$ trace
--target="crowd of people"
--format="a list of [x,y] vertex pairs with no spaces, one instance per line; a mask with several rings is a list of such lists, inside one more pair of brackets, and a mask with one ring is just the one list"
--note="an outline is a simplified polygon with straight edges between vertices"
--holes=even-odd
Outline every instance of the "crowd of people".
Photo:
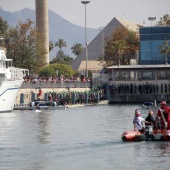
[[89,87],[89,89],[92,85],[92,80],[91,78],[87,78],[83,76],[79,76],[65,77],[63,75],[57,76],[46,76],[48,77],[43,76],[31,75],[29,76],[25,76],[24,78],[24,82],[22,84],[21,88],[24,89],[31,88],[35,88],[39,86],[43,88],[77,88],[84,88]]
[[24,82],[27,83],[27,82],[30,83],[46,82],[60,83],[65,82],[91,82],[91,78],[87,78],[83,76],[77,76],[65,77],[63,75],[57,76],[46,76],[30,75],[28,76],[27,74],[24,78]]
[[165,94],[170,92],[170,82],[169,84],[165,83],[163,85],[163,83],[159,86],[156,84],[148,83],[136,85],[137,84],[129,84],[123,83],[125,84],[111,85],[107,86],[106,88],[110,90],[110,94],[114,95],[115,94],[154,94],[165,93]]
[[[99,100],[103,99],[104,95],[103,85],[101,84],[95,85],[97,86],[92,87],[90,91],[86,91],[82,92],[78,91],[72,91],[68,89],[67,91],[57,92],[50,92],[46,93],[44,97],[42,95],[42,90],[39,86],[39,88],[37,88],[38,92],[36,96],[34,96],[34,99],[32,95],[32,102],[31,100],[30,105],[32,108],[32,104],[33,100],[36,100],[39,101],[44,100],[45,97],[45,101],[47,101],[51,103],[51,106],[61,105],[76,104],[88,104],[86,103],[92,104],[96,104]],[[33,95],[33,93],[31,94]]]

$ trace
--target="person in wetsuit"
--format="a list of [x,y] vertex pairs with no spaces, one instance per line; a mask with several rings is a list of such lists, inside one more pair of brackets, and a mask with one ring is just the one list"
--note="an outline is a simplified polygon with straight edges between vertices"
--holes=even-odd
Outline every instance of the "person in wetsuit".
[[150,123],[145,123],[145,125],[149,125],[154,124],[155,120],[154,119],[154,114],[152,110],[151,109],[148,113],[148,115],[145,120],[146,121]]
[[38,103],[36,109],[39,110],[41,110],[41,108]]

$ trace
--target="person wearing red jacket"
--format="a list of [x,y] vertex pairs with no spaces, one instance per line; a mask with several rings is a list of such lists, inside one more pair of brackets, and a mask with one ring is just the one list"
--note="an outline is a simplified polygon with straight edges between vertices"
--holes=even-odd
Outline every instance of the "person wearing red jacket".
[[[170,107],[167,106],[165,101],[162,101],[160,104],[161,106],[159,110],[158,111],[156,118],[158,118],[159,116],[162,125],[165,126],[166,129],[169,130],[170,130]],[[162,114],[161,112],[162,109]]]

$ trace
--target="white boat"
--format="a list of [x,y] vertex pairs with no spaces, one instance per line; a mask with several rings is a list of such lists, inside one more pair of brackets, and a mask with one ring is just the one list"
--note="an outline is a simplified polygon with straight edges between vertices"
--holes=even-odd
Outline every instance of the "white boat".
[[[18,91],[22,84],[24,80],[23,78],[26,74],[27,73],[28,75],[28,70],[26,69],[17,68],[12,66],[12,59],[7,59],[6,57],[5,48],[0,47],[0,112],[9,112],[13,110],[15,101],[17,96]],[[0,38],[1,41],[3,39],[1,38]]]

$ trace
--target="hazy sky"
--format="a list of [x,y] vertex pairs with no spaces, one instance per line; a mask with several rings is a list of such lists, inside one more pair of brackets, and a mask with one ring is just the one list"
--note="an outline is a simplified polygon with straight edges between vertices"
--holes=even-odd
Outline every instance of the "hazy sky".
[[[145,26],[150,25],[152,21],[148,21],[148,17],[156,17],[156,20],[152,25],[157,21],[159,21],[162,16],[166,14],[170,14],[170,0],[91,0],[87,7],[87,27],[96,28],[102,27],[107,25],[114,17],[121,18],[141,24],[145,21]],[[58,14],[62,17],[74,24],[84,27],[85,23],[85,5],[81,4],[81,0],[48,0],[48,7],[53,11]],[[35,0],[0,0],[0,7],[7,11],[18,11],[26,7],[35,10]]]

